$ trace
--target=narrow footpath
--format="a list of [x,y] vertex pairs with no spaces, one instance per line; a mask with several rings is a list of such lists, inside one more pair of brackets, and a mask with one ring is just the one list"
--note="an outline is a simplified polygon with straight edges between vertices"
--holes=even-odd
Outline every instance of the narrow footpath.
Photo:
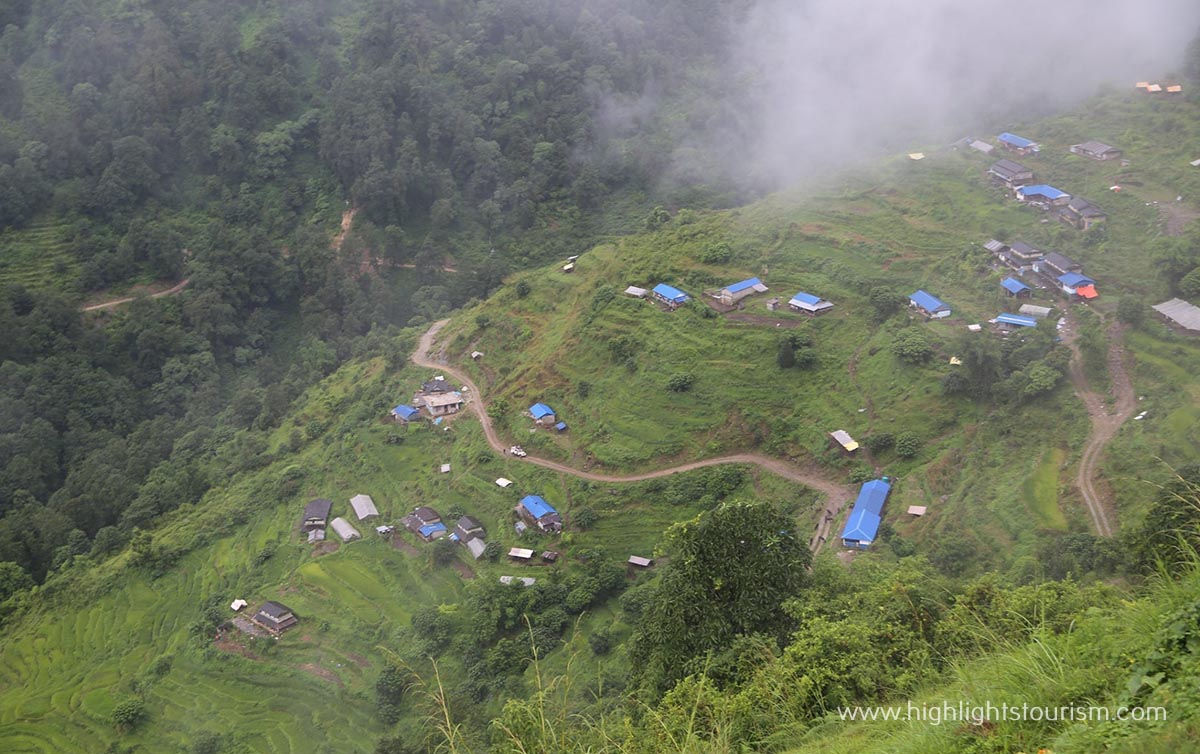
[[[834,520],[845,505],[853,499],[854,493],[852,487],[837,483],[820,474],[798,468],[779,459],[752,453],[739,453],[710,458],[659,470],[627,475],[609,475],[585,471],[551,460],[529,455],[523,461],[565,474],[592,481],[614,483],[627,483],[662,477],[706,467],[727,464],[752,464],[786,479],[818,490],[826,499],[810,542],[810,547],[815,554],[827,539]],[[468,388],[472,396],[467,405],[479,419],[488,443],[497,452],[504,455],[510,445],[501,440],[486,411],[487,404],[476,384],[466,375],[432,354],[433,343],[437,335],[449,320],[442,320],[433,324],[421,338],[411,360],[415,365],[443,371]]]

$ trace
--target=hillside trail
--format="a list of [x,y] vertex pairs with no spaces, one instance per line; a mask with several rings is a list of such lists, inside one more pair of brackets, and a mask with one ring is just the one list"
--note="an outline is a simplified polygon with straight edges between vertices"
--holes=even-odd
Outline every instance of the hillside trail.
[[[786,479],[816,489],[827,498],[809,544],[814,554],[821,548],[837,515],[854,494],[851,487],[837,483],[813,471],[798,468],[778,459],[754,453],[739,453],[710,458],[652,471],[626,475],[601,474],[582,470],[551,460],[528,455],[523,460],[531,464],[590,481],[613,483],[627,483],[647,480],[712,466],[728,464],[752,464]],[[452,376],[469,390],[473,398],[466,404],[479,419],[488,443],[497,453],[506,454],[509,446],[501,440],[487,413],[487,404],[475,383],[465,374],[446,364],[444,353],[432,354],[433,343],[437,335],[449,320],[436,321],[421,337],[411,359],[415,365],[442,371]]]
[[1076,481],[1098,536],[1113,536],[1108,514],[1110,504],[1097,483],[1098,466],[1105,447],[1113,438],[1120,427],[1133,413],[1136,406],[1136,398],[1125,362],[1125,350],[1123,344],[1123,326],[1118,323],[1111,324],[1105,333],[1108,344],[1107,363],[1114,403],[1111,412],[1106,405],[1105,397],[1093,390],[1085,374],[1077,339],[1078,330],[1074,318],[1068,313],[1068,334],[1063,338],[1073,353],[1068,372],[1068,377],[1076,393],[1086,408],[1091,424],[1091,430],[1083,450],[1077,471]]
[[[86,312],[110,309],[137,300],[138,296],[128,296],[82,307],[79,311]],[[150,294],[148,298],[155,299],[178,294],[187,287],[190,282],[190,276],[182,280],[174,286],[169,289]]]

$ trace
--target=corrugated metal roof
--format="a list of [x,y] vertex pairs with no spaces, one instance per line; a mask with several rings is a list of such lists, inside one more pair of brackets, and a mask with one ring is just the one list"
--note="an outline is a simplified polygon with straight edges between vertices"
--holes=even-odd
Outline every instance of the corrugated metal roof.
[[360,521],[366,518],[379,515],[378,511],[371,497],[364,494],[360,494],[350,499],[350,503]]
[[688,301],[690,298],[687,294],[667,284],[661,283],[653,288],[654,293],[671,302],[680,303]]
[[950,309],[946,304],[936,297],[922,290],[918,290],[909,297],[911,302],[931,313]]
[[330,522],[330,527],[346,542],[356,539],[361,538],[360,534],[349,522],[339,516]]
[[880,516],[882,509],[890,492],[890,484],[880,479],[865,482],[862,486],[854,504],[854,509],[864,508]]
[[850,513],[841,536],[844,541],[858,542],[869,545],[876,537],[881,521],[880,516],[867,509],[857,507]]
[[551,416],[555,415],[555,411],[546,404],[538,402],[532,405],[529,410],[534,419],[540,419],[546,416]]
[[536,495],[528,495],[520,500],[520,505],[526,509],[535,520],[540,519],[545,516],[557,513],[558,512],[541,497]]
[[1029,304],[1024,304],[1019,309],[1019,313],[1039,318],[1043,318],[1048,317],[1051,311],[1051,307],[1045,307]]
[[1095,281],[1080,273],[1071,272],[1059,276],[1057,279],[1062,285],[1069,287],[1077,287],[1083,285],[1094,285]]
[[1200,331],[1200,308],[1178,298],[1174,298],[1153,307],[1152,308],[1187,329]]
[[399,405],[392,410],[392,414],[398,416],[402,419],[407,420],[419,415],[419,410],[407,405]]
[[753,277],[726,287],[724,290],[729,293],[735,293],[762,285],[761,281],[757,277]]
[[1093,284],[1079,286],[1076,290],[1076,295],[1077,295],[1085,299],[1092,299],[1099,296],[1098,292],[1095,288]]
[[486,549],[486,544],[484,540],[480,538],[474,538],[466,541],[465,545],[468,550],[474,559],[477,560],[483,555]]
[[847,451],[852,451],[857,449],[860,445],[844,430],[837,430],[829,434]]
[[1011,133],[1005,132],[998,136],[999,141],[1021,148],[1030,148],[1036,146],[1036,143],[1028,139]]
[[1070,195],[1050,185],[1042,184],[1036,185],[1024,186],[1017,189],[1017,193],[1024,197],[1041,196],[1053,201]]
[[995,239],[991,239],[983,245],[985,249],[994,253],[1002,251],[1005,247],[1005,244]]
[[1029,327],[1036,327],[1038,321],[1034,318],[1025,316],[1006,313],[1002,313],[996,317],[995,321],[999,324],[1006,324],[1014,326]]
[[431,538],[438,532],[444,533],[447,531],[447,527],[443,523],[439,522],[420,527],[418,530],[421,536],[427,538]]
[[1030,290],[1029,286],[1011,277],[1007,277],[1001,281],[1001,286],[1011,293],[1016,294]]
[[969,145],[971,148],[986,154],[991,153],[994,148],[991,144],[978,140],[972,140]]

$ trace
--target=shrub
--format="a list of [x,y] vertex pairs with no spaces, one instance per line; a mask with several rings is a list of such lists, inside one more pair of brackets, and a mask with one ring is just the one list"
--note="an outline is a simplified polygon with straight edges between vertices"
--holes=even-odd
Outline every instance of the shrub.
[[145,708],[143,700],[135,697],[118,703],[113,709],[110,717],[112,722],[118,729],[129,730],[136,726],[144,716]]
[[895,451],[897,455],[902,458],[911,458],[917,455],[921,448],[922,444],[921,440],[912,432],[905,432],[896,437],[895,442]]
[[902,362],[910,364],[919,364],[928,360],[933,355],[933,350],[925,333],[919,328],[911,327],[900,331],[895,337],[891,345],[892,352]]
[[679,373],[670,377],[667,384],[668,391],[676,392],[687,392],[693,387],[695,380],[695,376],[691,373]]
[[518,298],[524,298],[528,296],[531,291],[531,287],[527,280],[521,280],[516,284],[515,291]]
[[574,522],[577,528],[581,530],[587,530],[592,528],[598,520],[599,516],[593,508],[585,507],[576,512],[574,516]]
[[894,446],[895,438],[893,434],[889,432],[879,432],[869,436],[863,441],[868,450],[873,453],[882,452]]

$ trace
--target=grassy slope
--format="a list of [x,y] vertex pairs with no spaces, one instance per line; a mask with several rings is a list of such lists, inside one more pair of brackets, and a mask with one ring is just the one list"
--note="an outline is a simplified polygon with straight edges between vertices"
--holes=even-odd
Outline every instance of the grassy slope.
[[[389,375],[373,360],[346,367],[313,392],[294,425],[314,419],[334,421],[327,437],[257,473],[242,475],[195,507],[176,512],[155,537],[168,544],[202,539],[202,544],[157,580],[124,568],[125,555],[79,574],[70,592],[95,598],[56,596],[46,602],[57,606],[5,627],[9,636],[0,652],[0,743],[11,752],[104,751],[117,740],[140,751],[180,751],[202,731],[232,731],[251,752],[360,751],[385,731],[374,718],[372,685],[383,660],[383,647],[397,649],[396,634],[419,608],[440,605],[459,617],[465,582],[453,568],[432,566],[430,548],[405,535],[416,555],[394,548],[361,524],[365,539],[318,557],[293,530],[304,501],[319,494],[336,500],[335,514],[349,516],[348,498],[361,491],[372,494],[384,520],[393,522],[419,504],[433,504],[442,512],[457,504],[478,517],[502,546],[556,547],[565,553],[564,563],[552,567],[473,562],[463,553],[459,563],[483,580],[507,574],[549,578],[578,566],[569,558],[577,548],[602,546],[621,561],[630,553],[651,553],[664,527],[700,512],[696,506],[648,507],[634,485],[611,491],[490,454],[474,419],[460,418],[449,432],[415,427],[400,431],[380,420],[397,395],[409,394],[430,373],[414,370]],[[226,604],[236,597],[283,600],[303,618],[302,625],[277,643],[240,640],[234,651],[216,649],[208,635],[192,637],[188,629],[211,600]],[[519,540],[511,527],[513,504],[529,491],[543,495],[568,516],[581,505],[593,506],[601,516],[594,532]],[[115,704],[132,696],[138,683],[143,685],[148,721],[132,733],[118,734],[107,719]],[[740,497],[796,498],[805,521],[811,518],[813,498],[784,483],[749,476]],[[606,607],[585,617],[582,632],[613,622],[614,613]],[[276,499],[281,480],[304,474],[301,489]],[[162,655],[173,659],[168,672],[156,679],[148,668]],[[452,682],[462,671],[452,655],[442,665]],[[482,704],[470,714],[484,721],[499,708]],[[411,704],[402,725],[413,726],[422,710]],[[518,483],[506,492],[493,483],[502,474]],[[392,432],[402,431],[406,442],[396,445],[385,441]],[[290,424],[277,432],[278,443],[295,427]],[[451,462],[451,474],[437,473],[441,462]],[[623,662],[619,652],[600,665]],[[262,564],[256,555],[274,551]]]
[[[1125,261],[1146,220],[1139,191],[1163,193],[1164,185],[1130,186],[1115,213],[1104,255],[1085,245],[1075,232],[1040,223],[1042,216],[1002,202],[981,178],[984,157],[932,152],[922,164],[899,160],[811,196],[785,196],[588,251],[572,277],[552,269],[523,273],[533,292],[519,300],[511,286],[459,319],[449,354],[459,360],[476,347],[487,354],[473,369],[487,395],[503,397],[513,409],[500,420],[507,433],[547,454],[621,469],[649,467],[749,446],[837,469],[846,464],[827,448],[823,432],[840,426],[857,435],[914,428],[928,443],[911,462],[884,455],[877,462],[900,479],[888,522],[926,551],[949,539],[964,538],[980,552],[975,568],[1030,554],[1040,525],[1083,531],[1087,520],[1066,484],[1087,424],[1066,387],[1035,407],[988,416],[969,403],[942,399],[937,388],[953,340],[966,324],[990,317],[1003,305],[995,274],[968,251],[999,231],[1041,242],[1040,233],[1063,240],[1054,247],[1083,258],[1109,299],[1128,265],[1153,289],[1149,268]],[[370,685],[381,661],[380,648],[419,606],[458,603],[465,587],[455,573],[429,565],[427,548],[411,557],[372,537],[317,559],[291,533],[300,507],[312,495],[330,496],[343,514],[351,494],[369,492],[390,521],[418,503],[457,504],[480,517],[504,547],[515,545],[508,512],[520,493],[538,492],[566,512],[587,504],[603,514],[594,533],[564,536],[562,547],[606,545],[614,557],[652,550],[663,528],[696,510],[648,505],[639,485],[592,485],[488,454],[475,421],[459,418],[449,433],[412,429],[401,446],[383,442],[392,429],[378,418],[430,374],[411,369],[393,375],[373,361],[350,364],[329,379],[273,440],[276,448],[313,418],[332,422],[327,435],[262,471],[236,477],[197,508],[177,512],[155,535],[166,542],[205,541],[157,581],[122,570],[124,556],[75,575],[74,599],[10,626],[0,657],[0,741],[11,751],[103,751],[119,737],[105,717],[144,678],[149,722],[123,739],[145,751],[176,750],[202,730],[235,729],[252,751],[359,750],[382,731],[373,723]],[[831,315],[799,325],[813,335],[820,363],[813,370],[782,373],[774,366],[776,327],[674,312],[619,297],[583,325],[595,288],[670,280],[695,294],[765,269],[774,296],[809,289],[838,303]],[[1152,478],[1154,454],[1179,462],[1194,454],[1197,348],[1150,328],[1129,338],[1136,357],[1135,385],[1154,392],[1151,419],[1122,429],[1115,469],[1131,464]],[[875,328],[859,280],[878,276],[905,290],[923,286],[943,296],[957,309],[951,321],[921,324],[939,345],[939,357],[927,367],[898,367],[886,344],[902,318]],[[247,644],[247,657],[215,650],[187,633],[206,601],[284,599],[306,621],[272,648]],[[753,473],[741,495],[799,502],[798,515],[810,521],[812,496],[768,476]],[[532,434],[518,409],[545,399],[573,426],[567,435]],[[639,339],[636,373],[612,361],[602,339],[624,333]],[[684,367],[698,376],[692,393],[668,394],[663,383]],[[695,260],[717,240],[731,244],[731,263],[709,266]],[[1164,148],[1123,144],[1137,164],[1174,159]],[[481,579],[531,569],[472,563]],[[1136,509],[1140,487],[1117,478],[1122,504]],[[147,666],[164,654],[175,659],[161,679],[146,679]],[[908,522],[901,513],[910,504],[930,504],[930,515]],[[1069,460],[1054,487],[1049,468],[1064,453]],[[583,627],[610,622],[614,614],[600,609]],[[498,475],[518,481],[508,493],[492,484]],[[300,475],[300,488],[280,494],[286,479]],[[746,311],[766,315],[760,299],[749,299]],[[824,743],[834,752],[859,736]],[[1074,165],[1071,170],[1103,171],[1108,165]],[[480,312],[492,318],[481,332],[474,323]],[[439,476],[435,467],[448,460],[455,471]],[[583,379],[593,386],[586,399],[576,389]],[[256,555],[274,547],[274,555],[255,566]],[[855,381],[846,369],[857,353]]]
[[835,712],[783,748],[789,754],[924,754],[928,752],[1033,752],[1045,749],[1060,754],[1088,754],[1099,751],[1155,754],[1193,750],[1198,727],[1192,714],[1198,697],[1195,679],[1200,659],[1194,652],[1181,652],[1174,658],[1180,667],[1155,690],[1132,702],[1124,693],[1134,673],[1133,666],[1154,652],[1174,612],[1195,604],[1200,591],[1200,574],[1193,572],[1179,580],[1160,583],[1141,598],[1106,612],[1097,611],[1084,617],[1070,633],[1057,636],[1039,636],[1025,644],[1000,648],[995,655],[961,664],[944,685],[932,687],[894,705],[905,715],[909,709],[942,709],[944,704],[957,711],[959,703],[974,707],[987,703],[1058,707],[1094,706],[1107,708],[1112,715],[1119,706],[1167,707],[1167,723],[1092,720],[1066,724],[1026,721],[997,722],[992,727],[980,727],[953,720],[936,724],[921,719],[881,722],[843,722]]

